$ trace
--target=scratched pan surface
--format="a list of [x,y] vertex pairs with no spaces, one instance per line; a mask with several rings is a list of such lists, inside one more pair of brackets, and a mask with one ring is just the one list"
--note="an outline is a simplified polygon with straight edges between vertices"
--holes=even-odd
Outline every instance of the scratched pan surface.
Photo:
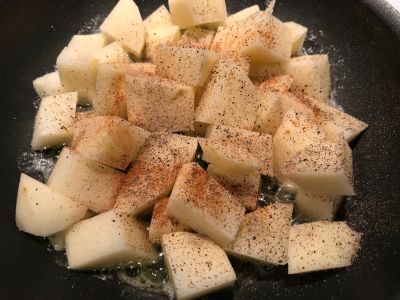
[[[394,32],[395,26],[389,28],[384,21],[386,15],[382,9],[379,18],[359,1],[341,0],[330,1],[294,0],[280,0],[276,8],[276,15],[283,20],[296,20],[311,29],[310,39],[305,45],[310,53],[328,52],[331,59],[337,100],[345,110],[370,124],[368,131],[358,140],[354,152],[355,173],[357,196],[347,202],[341,212],[341,218],[347,218],[351,226],[363,233],[363,246],[359,256],[351,268],[299,276],[287,276],[285,268],[274,271],[258,271],[251,280],[241,280],[233,289],[209,296],[208,299],[388,299],[397,297],[400,290],[400,117],[400,44]],[[69,1],[44,0],[40,1],[0,0],[0,92],[1,164],[0,173],[2,198],[0,202],[0,299],[158,299],[162,297],[139,291],[115,280],[103,280],[98,276],[88,273],[71,272],[58,264],[59,256],[49,254],[44,241],[18,232],[14,224],[14,206],[22,154],[28,151],[35,111],[32,103],[36,98],[30,82],[36,77],[53,69],[57,55],[72,35],[83,29],[90,31],[92,26],[101,21],[116,1],[107,0]],[[145,17],[163,1],[136,1]],[[227,1],[231,13],[257,1]]]

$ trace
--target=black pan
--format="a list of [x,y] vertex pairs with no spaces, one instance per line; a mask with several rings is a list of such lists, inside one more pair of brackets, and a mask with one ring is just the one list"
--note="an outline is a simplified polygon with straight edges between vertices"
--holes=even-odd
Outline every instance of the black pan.
[[[345,269],[298,276],[287,276],[285,267],[272,271],[263,270],[258,272],[253,280],[239,281],[233,289],[209,296],[208,299],[378,299],[399,298],[400,283],[400,44],[395,31],[400,32],[398,15],[384,6],[380,0],[367,0],[369,7],[361,2],[353,0],[320,1],[314,0],[279,0],[276,9],[276,15],[283,20],[295,20],[310,28],[312,39],[306,43],[306,48],[315,52],[326,52],[330,54],[337,100],[346,111],[369,123],[370,127],[354,145],[354,159],[357,196],[346,202],[340,216],[347,219],[353,228],[363,233],[363,244],[359,256],[353,266]],[[116,2],[108,0],[68,1],[44,0],[40,1],[0,0],[0,109],[1,113],[0,124],[2,140],[1,154],[2,162],[0,173],[2,198],[0,202],[0,229],[2,240],[0,248],[0,299],[158,299],[162,296],[142,292],[117,281],[88,273],[67,271],[59,262],[63,260],[60,255],[50,254],[46,246],[46,241],[18,232],[14,222],[14,209],[19,173],[18,166],[22,153],[28,151],[35,111],[33,104],[36,97],[30,82],[36,77],[53,69],[57,55],[73,34],[84,28],[88,31],[104,18]],[[162,1],[137,0],[144,17],[158,6]],[[227,1],[231,13],[258,1]],[[375,8],[379,17],[368,8]],[[42,174],[33,172],[39,180]]]

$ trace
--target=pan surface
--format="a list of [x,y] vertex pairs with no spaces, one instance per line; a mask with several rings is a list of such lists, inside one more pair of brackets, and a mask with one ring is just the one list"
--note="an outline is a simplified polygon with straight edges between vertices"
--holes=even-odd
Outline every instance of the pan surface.
[[[371,125],[354,146],[354,171],[357,196],[345,202],[340,218],[347,219],[352,227],[364,234],[362,248],[353,266],[343,269],[299,276],[288,276],[286,267],[274,271],[260,270],[248,280],[240,280],[233,289],[208,296],[209,299],[395,299],[400,291],[400,54],[400,43],[393,30],[363,4],[354,0],[319,1],[315,0],[279,0],[274,14],[285,21],[294,20],[310,28],[309,37],[305,47],[309,53],[329,53],[331,62],[337,101],[346,111]],[[33,79],[53,69],[57,55],[67,43],[72,35],[78,32],[89,32],[100,23],[116,2],[107,0],[69,1],[43,0],[39,1],[0,0],[0,100],[0,126],[2,139],[0,176],[2,198],[0,202],[0,231],[2,239],[0,247],[0,299],[158,299],[162,296],[140,291],[115,280],[104,280],[104,276],[89,273],[68,271],[60,262],[60,255],[50,254],[45,241],[19,232],[15,226],[14,217],[15,201],[20,169],[26,168],[23,163],[29,152],[34,117],[36,109],[33,104],[37,99],[31,84]],[[163,1],[136,0],[144,17],[160,5]],[[258,1],[232,1],[227,1],[231,13]],[[45,167],[40,164],[26,171],[41,180],[41,174],[36,170]]]

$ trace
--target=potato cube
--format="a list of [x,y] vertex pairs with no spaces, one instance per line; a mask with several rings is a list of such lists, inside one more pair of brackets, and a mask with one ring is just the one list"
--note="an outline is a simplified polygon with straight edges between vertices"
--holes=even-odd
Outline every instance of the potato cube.
[[194,116],[194,110],[195,94],[193,88],[175,81],[156,76],[146,76],[126,75],[126,88],[128,119],[131,123],[153,132],[161,131],[170,132],[176,132],[190,130]]
[[123,177],[123,173],[94,161],[87,159],[66,147],[64,147],[60,154],[56,164],[47,183],[49,187],[62,194],[74,200],[79,202],[91,210],[98,213],[111,209],[115,201],[115,197]]
[[161,242],[170,279],[178,300],[198,298],[205,294],[219,290],[233,285],[236,279],[235,273],[225,252],[216,244],[194,233],[180,232],[163,235]]
[[106,116],[96,116],[98,117],[87,118],[79,122],[74,125],[74,137],[71,144],[71,148],[85,157],[111,167],[116,168],[124,171],[132,161],[138,156],[139,152],[149,135],[149,133],[141,128],[133,125],[127,121],[118,117]]
[[120,42],[116,41],[101,49],[94,54],[94,60],[95,58],[97,64],[127,64],[131,63],[131,61],[127,52],[125,51]]
[[350,266],[357,253],[360,245],[361,235],[353,230],[344,222],[337,222],[322,221],[291,226],[290,230],[288,256],[288,274],[294,274]]
[[119,1],[104,21],[100,27],[101,32],[114,40],[118,41],[131,53],[138,57],[140,56],[145,42],[145,31],[139,9],[133,0],[119,0]]
[[283,113],[285,114],[289,111],[287,110],[293,109],[305,115],[309,115],[308,116],[311,121],[316,122],[315,117],[315,111],[312,106],[307,103],[303,100],[304,98],[301,99],[292,94],[293,93],[287,92],[289,93],[280,93],[282,104]]
[[351,150],[346,141],[342,138],[338,140],[329,140],[323,141],[317,144],[312,144],[299,151],[288,160],[283,163],[282,172],[283,176],[297,184],[300,188],[313,193],[322,193],[332,195],[346,195],[350,196],[354,195],[353,181],[352,158]]
[[239,21],[243,20],[252,15],[255,13],[260,11],[260,9],[258,5],[252,5],[254,6],[250,6],[231,15],[226,19],[223,25],[226,26],[230,26],[238,21]]
[[268,91],[264,92],[259,92],[258,94],[261,101],[261,106],[259,107],[258,114],[254,127],[254,131],[268,134],[273,136],[276,132],[281,123],[283,116],[282,102],[280,94],[273,92]]
[[146,62],[142,63],[138,62],[139,63],[132,63],[126,66],[126,71],[125,69],[126,74],[140,74],[151,75],[155,75],[156,67],[153,63]]
[[308,29],[300,24],[296,23],[297,22],[289,21],[291,22],[286,22],[284,23],[290,30],[292,41],[292,47],[291,54],[292,56],[296,56],[300,54],[302,49],[303,45]]
[[288,253],[289,233],[291,225],[293,206],[292,204],[276,203],[260,209],[245,215],[239,228],[238,233],[233,243],[232,247],[227,249],[230,254],[264,263],[276,265],[283,265],[287,264],[288,258]]
[[202,86],[206,82],[217,59],[217,57],[214,53],[204,49],[188,48],[173,46],[159,45],[156,50],[154,62],[156,66],[156,73],[161,76],[184,83],[191,86]]
[[60,94],[66,92],[65,88],[61,83],[60,79],[59,74],[56,70],[54,72],[46,74],[38,78],[37,78],[33,81],[33,85],[36,92],[39,96],[41,98],[43,98]]
[[185,30],[183,34],[178,43],[178,46],[185,47],[197,48],[206,49],[210,49],[215,34],[215,30],[208,30],[203,28],[197,27],[193,27]]
[[315,221],[323,221],[325,220],[330,221],[334,219],[337,211],[344,197],[340,195],[314,194],[316,193],[305,192],[298,188],[296,195],[295,203],[296,207],[303,216],[310,220]]
[[218,124],[250,130],[252,130],[256,120],[257,115],[257,111],[260,105],[260,101],[258,97],[256,89],[244,71],[237,65],[228,60],[224,60],[220,59],[213,69],[208,82],[204,93],[196,110],[196,116],[195,121],[207,124]]
[[24,174],[21,174],[16,205],[16,223],[18,228],[23,231],[38,236],[45,237],[65,229],[76,222],[82,219],[87,211],[86,207],[75,201],[58,193],[42,183]]
[[71,130],[75,120],[75,115],[78,96],[76,92],[71,92],[43,98],[40,104],[40,106],[35,119],[35,123],[31,145],[33,150],[38,150],[51,147],[59,147],[70,142],[72,135]]
[[286,93],[290,90],[293,80],[290,76],[286,75],[278,75],[276,76],[268,76],[261,81],[257,86],[258,91],[264,93],[269,91],[282,93]]
[[65,241],[69,268],[74,269],[97,269],[107,267],[113,267],[117,265],[124,265],[133,262],[140,262],[144,263],[157,259],[157,254],[149,241],[145,227],[133,218],[117,214],[112,210],[106,212],[89,219],[81,221],[73,226],[67,231]]
[[190,229],[181,223],[175,218],[168,216],[166,210],[170,198],[164,198],[156,202],[153,211],[151,221],[149,228],[149,238],[151,242],[159,241],[162,235],[174,232],[185,231]]
[[205,0],[169,0],[168,2],[170,10],[173,23],[183,29],[200,25],[218,23],[224,22],[227,17],[227,13],[225,0],[215,0],[211,1]]
[[137,215],[152,208],[157,200],[168,196],[172,189],[181,166],[186,163],[194,160],[197,147],[197,139],[180,135],[163,133],[154,133],[148,139],[121,187],[114,209],[120,213]]
[[167,27],[172,26],[174,25],[170,14],[168,10],[165,6],[166,5],[162,5],[159,7],[144,20],[143,23],[146,31],[150,30],[150,29]]
[[210,175],[198,165],[195,163],[189,163],[182,166],[180,170],[173,188],[167,208],[167,214],[178,219],[181,222],[199,233],[204,234],[220,245],[224,247],[233,241],[239,226],[245,212],[245,209],[236,198],[235,198]]
[[169,26],[167,27],[157,28],[146,30],[145,56],[148,61],[153,61],[157,53],[157,45],[176,45],[179,40],[181,35],[180,30],[178,26]]

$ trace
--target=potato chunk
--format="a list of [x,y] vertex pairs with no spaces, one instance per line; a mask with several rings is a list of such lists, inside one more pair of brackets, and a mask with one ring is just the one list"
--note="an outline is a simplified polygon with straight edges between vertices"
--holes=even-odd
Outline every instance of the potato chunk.
[[278,75],[274,76],[268,76],[260,81],[259,84],[256,84],[258,92],[265,93],[270,91],[274,92],[285,93],[289,92],[290,89],[293,82],[293,80],[291,76],[285,75]]
[[66,234],[65,242],[69,268],[74,269],[88,269],[110,267],[127,264],[131,262],[147,262],[157,259],[157,254],[148,239],[145,227],[133,218],[117,214],[112,210],[80,222],[71,227]]
[[295,22],[291,21],[289,22],[285,22],[284,24],[289,28],[291,33],[292,43],[291,55],[294,56],[299,55],[303,46],[303,45],[308,29],[300,24],[299,24]]
[[116,194],[123,176],[123,173],[96,162],[85,158],[79,154],[66,147],[64,147],[60,154],[57,162],[51,174],[47,184],[51,188],[58,192],[79,202],[91,210],[98,213],[109,210],[114,204]]
[[180,30],[178,26],[171,26],[167,27],[157,28],[146,30],[145,56],[148,61],[154,61],[154,59],[157,54],[157,45],[176,45],[179,40],[181,35]]
[[148,138],[132,168],[128,174],[123,184],[115,205],[115,210],[124,214],[131,214],[136,215],[152,208],[157,200],[168,196],[172,189],[181,166],[186,163],[194,160],[197,144],[196,138],[173,134],[159,133],[154,133]]
[[261,101],[261,105],[258,111],[257,116],[258,114],[254,127],[254,131],[268,134],[273,136],[276,132],[281,123],[283,116],[282,102],[281,97],[278,93],[268,91],[266,92],[259,92],[259,97]]
[[288,258],[288,252],[289,232],[291,224],[293,205],[291,204],[275,203],[245,215],[241,224],[237,235],[233,243],[232,247],[226,250],[233,255],[265,263],[277,265],[283,265],[287,264]]
[[126,84],[128,119],[131,123],[153,132],[161,131],[170,132],[176,132],[190,130],[194,115],[194,110],[195,94],[193,88],[175,81],[156,76],[144,76],[128,75],[126,78]]
[[140,56],[145,42],[145,33],[141,15],[137,6],[133,0],[119,0],[119,1],[104,21],[100,27],[101,32],[114,40],[118,41],[131,53],[138,57]]
[[245,209],[236,198],[235,198],[213,178],[208,173],[195,163],[184,164],[181,170],[180,170],[173,189],[171,193],[169,202],[167,208],[168,215],[173,216],[186,225],[198,232],[206,235],[221,246],[226,246],[233,241],[245,211]]
[[156,66],[156,73],[161,76],[184,83],[191,86],[202,86],[206,82],[217,59],[217,57],[214,53],[204,49],[191,48],[187,48],[175,46],[171,46],[159,45],[156,50],[154,62]]
[[208,293],[233,285],[236,279],[235,273],[224,251],[216,244],[194,233],[178,232],[162,236],[161,243],[165,257],[165,262],[176,296],[178,300],[198,298]]
[[298,188],[296,195],[295,203],[296,207],[301,213],[305,217],[310,220],[317,221],[323,221],[325,220],[330,221],[334,219],[337,211],[344,197],[340,195],[314,194],[316,193],[305,192]]
[[129,64],[131,61],[127,52],[123,48],[121,43],[117,41],[116,41],[101,49],[94,54],[94,60],[95,58],[97,64]]
[[78,96],[76,92],[70,92],[48,97],[42,99],[40,106],[35,119],[35,124],[31,143],[33,151],[51,147],[59,147],[70,142],[72,137],[72,133],[71,131],[75,118],[76,107],[78,99]]
[[87,210],[87,208],[79,203],[56,192],[42,183],[22,173],[21,175],[18,191],[16,210],[16,223],[18,228],[23,231],[38,236],[46,237],[63,230],[83,218]]
[[39,96],[41,98],[43,98],[60,94],[67,92],[65,88],[61,83],[58,71],[54,71],[54,72],[46,74],[38,78],[37,78],[33,81],[33,85],[36,92]]
[[162,5],[159,7],[146,18],[143,22],[146,31],[150,30],[150,29],[167,27],[172,26],[174,25],[170,14],[168,10],[165,6],[166,5]]
[[183,29],[200,25],[218,23],[224,22],[227,17],[227,12],[226,7],[225,0],[215,0],[211,1],[207,0],[169,0],[168,2],[170,10],[173,23]]
[[141,148],[149,135],[147,131],[131,124],[127,121],[118,117],[104,116],[96,116],[98,117],[87,118],[78,122],[74,126],[74,137],[71,144],[71,148],[82,155],[105,165],[122,170],[125,170],[128,166],[138,155]]
[[185,47],[197,48],[206,49],[210,49],[215,34],[215,30],[208,30],[203,28],[197,27],[193,27],[185,30],[181,38],[178,43],[178,46]]
[[353,230],[344,222],[335,222],[322,221],[297,225],[292,226],[290,230],[288,256],[288,273],[292,274],[331,269],[349,266],[356,255],[359,248],[359,244],[361,239],[361,235]]
[[260,9],[258,5],[252,5],[254,6],[250,6],[231,15],[226,19],[223,25],[226,26],[230,26],[237,22],[245,19],[255,13],[260,11]]

